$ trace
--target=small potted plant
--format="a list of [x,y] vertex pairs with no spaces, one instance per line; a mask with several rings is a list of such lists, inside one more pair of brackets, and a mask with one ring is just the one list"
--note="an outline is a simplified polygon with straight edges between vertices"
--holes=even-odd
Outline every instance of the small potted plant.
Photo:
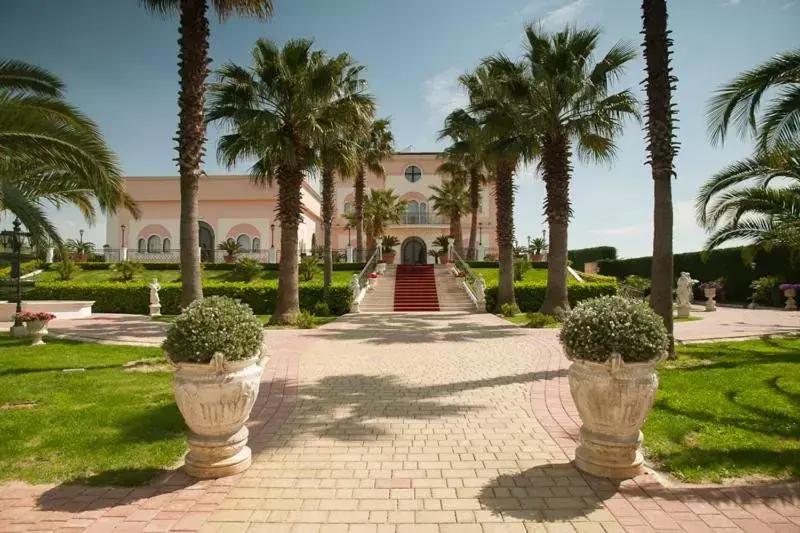
[[378,274],[374,272],[368,274],[368,289],[370,290],[374,289],[377,283]]
[[395,247],[399,246],[400,243],[397,237],[390,235],[384,235],[382,242],[382,261],[387,264],[394,264],[395,259],[396,255]]
[[716,282],[708,282],[700,285],[700,289],[703,290],[704,294],[706,298],[705,306],[705,310],[708,312],[716,311],[716,305],[715,298],[717,295],[717,291],[723,288],[721,284]]
[[547,243],[543,237],[538,237],[530,240],[530,245],[528,251],[530,255],[530,262],[543,262],[545,258],[544,254],[546,254],[548,247]]
[[439,264],[439,261],[443,254],[442,250],[436,249],[432,249],[428,251],[428,255],[434,258],[434,264]]
[[630,478],[643,473],[643,457],[641,452],[642,434],[640,430],[653,403],[658,386],[656,365],[667,356],[669,344],[666,330],[662,320],[647,304],[619,296],[607,296],[581,302],[565,319],[559,336],[567,356],[572,363],[568,372],[571,393],[582,421],[580,444],[576,451],[575,464],[580,469],[597,477]]
[[46,344],[42,340],[48,333],[47,327],[48,323],[56,317],[54,314],[46,312],[34,312],[25,311],[15,314],[15,319],[19,322],[24,322],[26,326],[28,335],[32,338],[31,346]]
[[436,238],[433,242],[433,244],[441,248],[441,251],[439,257],[439,262],[442,264],[448,264],[449,260],[448,253],[449,245],[448,236],[441,236]]
[[796,300],[797,290],[800,289],[800,284],[787,283],[779,284],[779,288],[783,293],[786,298],[785,310],[793,311],[798,309]]
[[242,246],[235,240],[229,237],[227,240],[219,244],[218,248],[221,250],[226,252],[225,262],[230,264],[235,263],[236,259],[236,255],[242,251]]
[[176,403],[191,432],[188,438],[190,450],[185,459],[185,471],[191,476],[201,478],[218,478],[242,472],[251,465],[251,451],[247,446],[248,430],[245,425],[257,397],[263,368],[266,358],[262,358],[263,326],[247,305],[239,304],[227,297],[212,296],[194,301],[173,323],[162,345],[168,359],[176,368],[173,385]]

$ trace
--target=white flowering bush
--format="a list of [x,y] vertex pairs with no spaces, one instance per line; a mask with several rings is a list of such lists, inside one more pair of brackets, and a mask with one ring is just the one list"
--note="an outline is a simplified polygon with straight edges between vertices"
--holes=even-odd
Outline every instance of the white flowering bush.
[[260,354],[263,337],[263,328],[261,322],[247,305],[237,303],[231,298],[219,296],[211,296],[193,302],[176,320],[168,332],[162,347],[174,362],[208,363],[216,353],[224,354],[226,360],[232,361],[252,358]]
[[618,353],[624,362],[641,362],[661,358],[668,350],[668,335],[662,320],[646,303],[617,296],[605,296],[583,301],[576,306],[564,321],[560,334],[560,339],[568,356],[573,359],[604,362],[614,353]]

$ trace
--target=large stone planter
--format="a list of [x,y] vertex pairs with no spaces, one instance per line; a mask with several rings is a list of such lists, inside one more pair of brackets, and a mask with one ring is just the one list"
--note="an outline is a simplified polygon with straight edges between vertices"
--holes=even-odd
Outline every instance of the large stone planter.
[[798,309],[796,299],[796,289],[793,288],[789,289],[785,289],[783,292],[784,296],[786,297],[785,310],[794,311]]
[[705,309],[707,312],[711,312],[716,311],[716,304],[715,300],[717,288],[704,288],[704,294],[706,298]]
[[580,470],[599,477],[622,478],[631,478],[644,473],[643,458],[640,448],[643,438],[640,430],[654,401],[658,385],[658,378],[655,368],[659,361],[640,363],[625,363],[617,355],[605,363],[574,360],[568,372],[571,393],[583,424],[580,431],[581,441],[576,451],[575,464]]
[[191,476],[199,478],[217,478],[237,474],[247,469],[251,463],[251,449],[247,447],[248,429],[244,425],[248,418],[258,395],[261,377],[266,359],[255,358],[239,361],[225,361],[224,356],[218,353],[209,364],[175,363],[176,370],[173,383],[176,403],[191,433],[187,440],[191,449],[185,459],[185,472]]
[[32,339],[31,344],[33,346],[45,344],[43,339],[48,333],[47,327],[49,320],[34,320],[26,322],[27,334]]

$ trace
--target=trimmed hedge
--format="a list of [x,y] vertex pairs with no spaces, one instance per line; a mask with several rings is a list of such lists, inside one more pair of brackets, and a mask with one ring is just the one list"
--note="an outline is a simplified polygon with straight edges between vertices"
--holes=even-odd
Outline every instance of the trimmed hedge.
[[[514,284],[516,302],[522,312],[535,312],[540,309],[546,295],[546,283],[531,283],[520,282]],[[571,307],[579,302],[586,299],[607,295],[616,295],[618,287],[616,283],[587,282],[582,284],[568,284],[568,296]],[[490,312],[495,312],[497,293],[498,288],[495,284],[486,288],[486,309]]]
[[[741,247],[715,250],[709,253],[699,252],[674,254],[674,273],[676,281],[681,271],[687,271],[696,279],[702,282],[714,281],[722,277],[726,300],[744,302],[751,296],[752,290],[749,286],[753,280],[766,276],[778,276],[789,282],[800,281],[800,264],[792,263],[790,250],[777,248],[769,252],[759,250],[754,259],[754,265],[744,263]],[[636,275],[650,279],[652,271],[652,257],[647,257],[619,260],[604,260],[599,262],[600,273],[623,279],[629,275]]]
[[[100,313],[146,314],[149,309],[149,288],[146,282],[68,282],[40,282],[26,295],[26,299],[35,300],[95,300],[94,311]],[[251,307],[256,314],[270,314],[274,312],[277,293],[277,282],[246,283],[242,282],[222,282],[208,281],[203,284],[203,291],[205,296],[218,295],[241,299]],[[164,283],[159,293],[163,314],[179,314],[181,283]],[[349,311],[351,294],[346,284],[332,284],[330,288],[330,309],[333,314],[340,315]],[[312,311],[317,303],[322,301],[323,288],[321,284],[301,285],[299,291],[301,310]]]
[[[180,263],[154,262],[146,262],[142,264],[146,270],[180,270]],[[75,264],[85,271],[108,270],[115,263],[107,262],[82,262]],[[204,270],[229,271],[235,269],[236,263],[226,263],[202,263]],[[364,268],[365,263],[333,263],[333,271],[351,270],[358,271]],[[260,263],[264,270],[271,271],[276,271],[280,268],[278,263]],[[46,269],[55,269],[56,263],[47,265]]]
[[603,260],[613,260],[617,259],[617,248],[609,246],[594,247],[572,250],[568,251],[568,258],[572,263],[572,267],[579,272],[583,272],[585,263]]

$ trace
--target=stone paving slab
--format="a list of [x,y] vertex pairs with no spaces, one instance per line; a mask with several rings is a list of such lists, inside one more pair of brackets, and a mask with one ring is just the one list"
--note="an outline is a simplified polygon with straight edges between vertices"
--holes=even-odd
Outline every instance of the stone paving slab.
[[315,331],[267,331],[265,342],[275,356],[270,360],[250,426],[255,463],[249,471],[227,480],[193,482],[177,472],[153,486],[131,489],[84,487],[33,487],[17,483],[0,487],[0,531],[108,531],[429,532],[754,531],[800,531],[800,490],[795,483],[731,488],[665,486],[652,474],[619,484],[581,474],[571,464],[579,424],[566,379],[566,364],[554,331],[519,328],[491,315],[388,315],[348,316]]

